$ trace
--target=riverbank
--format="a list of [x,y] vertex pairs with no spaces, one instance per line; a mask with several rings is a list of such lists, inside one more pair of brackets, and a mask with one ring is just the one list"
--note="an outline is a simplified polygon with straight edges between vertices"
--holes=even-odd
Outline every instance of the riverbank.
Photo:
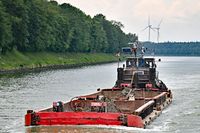
[[88,65],[100,64],[105,63],[113,62],[117,61],[117,59],[114,55],[110,54],[100,53],[62,53],[42,52],[33,53],[27,52],[23,53],[15,50],[11,52],[10,52],[5,55],[0,55],[0,74],[13,73],[23,72],[36,71],[52,69],[58,69],[67,68],[78,67]]

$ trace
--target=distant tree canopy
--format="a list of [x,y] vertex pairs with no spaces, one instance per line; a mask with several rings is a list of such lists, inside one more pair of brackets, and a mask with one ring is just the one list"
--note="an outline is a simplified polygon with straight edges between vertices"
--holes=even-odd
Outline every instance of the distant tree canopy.
[[145,44],[144,42],[144,47],[148,48],[147,49],[147,53],[149,53],[149,54],[155,51],[155,54],[158,55],[179,56],[200,56],[200,42],[170,42],[156,43],[152,43],[146,42]]
[[67,52],[108,52],[110,53],[115,52],[122,47],[127,45],[130,40],[134,41],[137,40],[137,36],[134,34],[125,34],[122,30],[123,26],[120,22],[114,21],[108,21],[104,15],[100,14],[97,15],[92,18],[80,10],[74,7],[69,4],[65,4],[59,5],[56,1],[40,0],[1,0],[0,3],[0,53],[5,53],[12,50],[12,49],[16,49],[23,52],[28,51],[36,52],[39,51]]

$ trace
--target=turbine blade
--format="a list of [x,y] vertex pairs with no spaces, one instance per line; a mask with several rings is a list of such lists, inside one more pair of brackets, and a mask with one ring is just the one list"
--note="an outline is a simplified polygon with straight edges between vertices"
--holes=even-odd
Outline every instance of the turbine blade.
[[148,16],[148,27],[150,24],[150,16]]
[[148,28],[150,27],[148,26],[142,30],[140,31],[143,31],[147,29]]
[[159,28],[163,20],[163,18],[162,18],[159,23],[158,26]]
[[156,28],[154,28],[150,27],[151,30],[155,31]]

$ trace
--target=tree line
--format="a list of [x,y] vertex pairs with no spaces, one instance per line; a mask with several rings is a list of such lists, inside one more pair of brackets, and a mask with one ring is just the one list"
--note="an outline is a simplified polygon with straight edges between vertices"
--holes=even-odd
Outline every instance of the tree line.
[[155,52],[156,55],[165,55],[182,56],[200,56],[200,42],[169,42],[157,43],[153,43],[146,42],[145,41],[144,46],[148,49],[146,50],[148,54],[150,54],[154,52]]
[[122,30],[123,26],[120,22],[107,20],[105,16],[101,14],[98,14],[92,18],[77,8],[69,4],[65,4],[59,5],[56,1],[40,0],[1,0],[0,3],[0,53],[3,54],[14,49],[16,49],[22,52],[36,52],[41,51],[64,52],[105,52],[112,53],[118,51],[121,47],[126,46],[129,41],[133,41],[137,40],[137,36],[134,34],[125,34]]

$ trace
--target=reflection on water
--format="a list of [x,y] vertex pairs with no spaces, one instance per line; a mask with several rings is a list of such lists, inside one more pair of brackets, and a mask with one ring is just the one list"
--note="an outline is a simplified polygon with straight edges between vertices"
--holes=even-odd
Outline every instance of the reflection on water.
[[132,127],[118,126],[110,126],[100,125],[96,126],[92,125],[77,125],[71,126],[72,125],[68,126],[48,126],[30,127],[26,128],[26,133],[31,133],[35,132],[40,133],[49,132],[53,132],[58,133],[56,132],[65,133],[137,133],[148,132],[146,133],[152,132],[152,130],[144,129],[140,129]]
[[37,110],[51,106],[53,101],[58,101],[60,100],[64,102],[68,101],[72,97],[95,92],[97,88],[104,88],[111,87],[114,85],[116,78],[116,71],[117,63],[106,64],[80,68],[64,70],[58,70],[35,73],[23,74],[11,76],[4,76],[0,78],[0,132],[73,132],[106,132],[118,132],[136,133],[145,132],[191,132],[195,133],[200,131],[200,88],[199,90],[200,82],[200,57],[161,57],[162,62],[159,62],[158,67],[160,77],[172,91],[174,95],[174,100],[172,105],[164,111],[161,116],[154,121],[147,129],[139,129],[127,127],[92,126],[48,126],[30,127],[24,128],[24,115],[26,114],[26,110],[30,109]]
[[90,127],[86,128],[88,127],[78,126],[57,126],[47,127],[43,126],[41,127],[27,128],[26,131],[26,133],[30,133],[35,132],[39,133],[46,132],[53,132],[58,133],[56,132],[65,133],[93,133],[91,132],[96,133],[116,133],[116,131],[109,129],[111,130],[104,128],[91,127],[89,128]]

